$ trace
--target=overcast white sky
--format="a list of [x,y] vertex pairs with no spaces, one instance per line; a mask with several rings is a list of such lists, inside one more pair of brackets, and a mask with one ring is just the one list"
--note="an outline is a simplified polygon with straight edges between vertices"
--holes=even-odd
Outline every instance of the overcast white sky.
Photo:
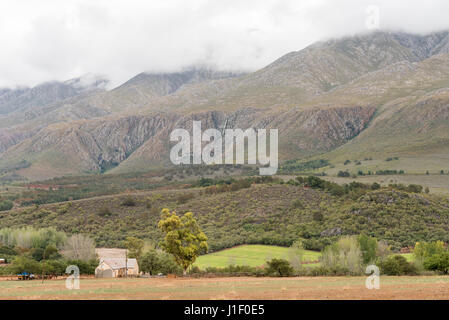
[[423,33],[449,28],[449,1],[443,0],[280,0],[85,0],[0,0],[0,87],[23,85],[31,86],[44,81],[69,79],[89,73],[106,75],[116,85],[143,71],[174,71],[194,64],[206,64],[220,69],[237,70],[254,70],[264,66],[288,52],[298,50],[318,40],[366,31],[367,7],[376,4],[380,9],[380,28]]

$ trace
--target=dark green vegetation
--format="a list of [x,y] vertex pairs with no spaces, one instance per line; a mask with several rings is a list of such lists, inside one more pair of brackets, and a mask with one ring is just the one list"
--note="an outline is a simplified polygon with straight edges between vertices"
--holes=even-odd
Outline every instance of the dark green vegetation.
[[39,182],[34,189],[32,184],[24,184],[21,192],[15,195],[15,200],[24,206],[35,204],[39,204],[51,203],[88,198],[96,196],[115,194],[124,192],[129,189],[136,190],[149,190],[166,185],[170,182],[163,180],[155,181],[154,178],[164,177],[164,175],[171,172],[170,170],[162,170],[158,172],[149,172],[144,174],[140,173],[109,175],[95,175],[71,177],[56,178]]
[[[0,213],[0,224],[5,227],[20,227],[30,225],[41,228],[52,226],[69,234],[82,232],[90,235],[98,246],[118,247],[127,236],[134,236],[142,239],[161,240],[162,235],[157,226],[162,208],[168,208],[182,214],[189,211],[193,212],[201,228],[208,237],[210,252],[240,244],[269,244],[289,246],[299,237],[303,238],[305,249],[320,250],[340,236],[364,233],[387,241],[394,251],[419,241],[441,240],[449,243],[449,202],[447,198],[410,192],[413,189],[401,190],[394,186],[381,189],[378,184],[367,185],[356,183],[341,186],[315,177],[307,177],[283,183],[277,181],[255,184],[235,191],[209,192],[214,186],[173,190],[161,190],[102,197],[16,209]],[[123,205],[131,198],[134,206]]]
[[31,273],[37,276],[61,275],[65,275],[66,268],[71,265],[77,265],[82,275],[93,275],[98,264],[98,260],[92,260],[87,262],[78,260],[71,260],[55,258],[43,260],[39,262],[32,258],[24,256],[18,256],[11,261],[13,262],[10,266],[0,269],[0,273],[7,275],[16,275],[24,272]]
[[[95,247],[90,245],[89,238],[81,237],[81,239],[88,239],[88,241],[81,245],[80,236],[77,236],[77,241],[71,242],[65,233],[52,228],[35,229],[31,227],[18,229],[6,228],[0,229],[0,256],[8,261],[12,263],[4,267],[0,268],[0,274],[11,275],[19,274],[25,272],[45,277],[65,274],[66,268],[71,265],[77,265],[81,274],[93,274],[98,262],[95,258]],[[78,252],[84,251],[88,254],[83,256],[75,253],[73,243],[77,243],[76,248]]]
[[[428,272],[435,274],[447,274],[449,270],[449,252],[442,241],[428,242],[417,242],[413,249],[413,259],[409,262],[404,256],[394,254],[386,241],[380,241],[363,233],[359,235],[337,237],[334,241],[322,249],[320,254],[316,252],[318,260],[309,264],[307,256],[311,254],[304,249],[305,239],[298,238],[289,248],[282,248],[288,255],[284,258],[267,258],[262,265],[256,266],[230,264],[224,267],[215,267],[207,266],[200,268],[190,264],[196,260],[196,253],[189,254],[193,247],[201,248],[198,241],[188,242],[184,240],[171,246],[166,239],[158,245],[164,250],[154,247],[144,250],[144,240],[129,236],[121,244],[129,250],[129,257],[138,258],[140,270],[151,275],[171,273],[198,276],[270,276],[274,277],[303,276],[321,276],[362,275],[367,267],[374,264],[380,267],[380,273],[388,275],[416,275]],[[11,275],[27,272],[46,277],[64,274],[68,265],[77,265],[82,274],[93,274],[98,261],[96,257],[93,244],[89,238],[79,234],[68,238],[65,233],[50,228],[36,229],[32,228],[12,229],[0,229],[0,253],[10,264],[0,270],[0,274]],[[164,209],[165,213],[158,226],[167,233],[167,237],[171,239],[174,234],[183,235],[187,239],[200,237],[203,245],[207,247],[205,235],[199,229],[192,215],[188,212],[182,219]]]
[[273,259],[269,261],[267,261],[267,267],[266,274],[273,276],[278,276],[282,277],[287,276],[291,276],[295,273],[293,268],[287,260],[283,259]]
[[4,211],[12,209],[14,205],[12,201],[8,200],[5,200],[0,202],[0,211]]
[[266,276],[273,277],[286,277],[291,276],[298,275],[298,272],[296,272],[288,260],[274,258],[270,260],[265,262],[265,268],[261,267],[254,267],[246,265],[231,265],[224,267],[206,267],[205,269],[201,269],[195,266],[190,270],[190,274],[200,276],[208,275],[223,276],[251,276],[262,277]]
[[[197,165],[186,168],[172,167],[136,173],[116,174],[103,174],[79,176],[55,178],[34,183],[21,183],[17,184],[13,187],[6,187],[6,191],[1,195],[0,210],[9,210],[10,203],[5,201],[14,201],[21,206],[37,205],[82,199],[98,196],[118,194],[130,191],[152,190],[160,188],[168,188],[175,189],[190,184],[201,186],[224,184],[230,184],[236,181],[231,178],[236,174],[249,174],[254,169],[238,165],[214,166]],[[217,176],[225,176],[227,177],[218,179]],[[204,177],[203,179],[198,181],[199,177]]]
[[445,274],[448,274],[449,270],[449,253],[447,252],[442,252],[444,253],[435,254],[429,257],[424,262],[424,267],[429,270],[432,270],[439,271]]
[[328,160],[321,159],[317,159],[317,160],[308,161],[288,160],[284,162],[280,169],[280,173],[300,173],[312,171],[318,169],[329,166],[330,164]]
[[394,255],[389,257],[383,261],[381,265],[381,269],[384,274],[391,275],[414,275],[418,273],[417,269],[414,264],[407,261],[403,256],[398,255]]
[[[357,236],[342,236],[323,249],[321,253],[315,252],[313,253],[319,255],[318,262],[310,264],[305,257],[306,252],[302,245],[303,239],[299,239],[289,248],[281,248],[288,253],[285,258],[267,258],[260,266],[251,266],[243,264],[230,264],[226,266],[218,267],[204,266],[200,269],[197,265],[190,270],[190,274],[202,275],[231,276],[255,276],[259,277],[266,276],[284,277],[289,276],[358,276],[379,270],[379,274],[396,276],[425,274],[430,275],[449,273],[449,252],[441,241],[416,243],[413,254],[408,254],[409,260],[403,255],[398,255],[391,251],[391,247],[384,241],[379,241],[375,238],[362,234]],[[271,247],[275,250],[282,247],[265,246],[266,250]],[[235,250],[240,250],[238,246]]]
[[139,262],[139,266],[141,271],[147,273],[151,275],[156,275],[160,273],[165,274],[182,274],[182,269],[175,261],[173,256],[161,250],[150,249],[143,255]]

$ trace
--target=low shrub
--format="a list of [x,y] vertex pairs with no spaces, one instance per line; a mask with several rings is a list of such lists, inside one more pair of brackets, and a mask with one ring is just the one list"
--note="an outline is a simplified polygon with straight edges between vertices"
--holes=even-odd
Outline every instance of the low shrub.
[[112,213],[110,209],[108,207],[104,206],[105,207],[101,207],[98,213],[99,216],[103,217],[107,217],[112,215]]
[[176,200],[179,204],[183,204],[188,202],[189,201],[194,198],[194,194],[192,193],[184,193],[182,194],[177,196]]
[[284,259],[277,259],[275,258],[267,262],[267,267],[266,274],[272,276],[286,277],[291,276],[294,274],[294,270],[289,261],[288,261]]
[[134,198],[130,196],[128,196],[124,198],[121,204],[123,205],[121,206],[128,206],[128,207],[132,206],[136,206],[136,202]]
[[213,275],[220,276],[255,276],[257,277],[266,276],[266,271],[262,268],[258,267],[242,266],[229,265],[229,266],[222,268],[213,267],[209,267],[204,270],[200,270],[199,268],[193,268],[189,273],[194,274],[205,276],[215,276]]
[[381,263],[380,268],[382,273],[388,275],[394,276],[407,275],[417,275],[417,270],[414,264],[409,262],[402,256],[398,255],[394,255],[387,258]]
[[350,173],[347,171],[339,171],[337,175],[339,177],[350,177]]
[[297,199],[292,202],[292,207],[298,209],[303,209],[304,207],[304,206],[301,200],[299,199]]
[[12,209],[14,205],[12,201],[8,200],[5,200],[0,202],[0,211],[6,211]]

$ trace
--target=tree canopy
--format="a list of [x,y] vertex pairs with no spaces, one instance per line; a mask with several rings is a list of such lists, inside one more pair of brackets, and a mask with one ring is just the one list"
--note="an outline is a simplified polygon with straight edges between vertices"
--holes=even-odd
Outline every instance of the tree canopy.
[[158,226],[165,234],[164,240],[162,241],[161,245],[164,250],[174,256],[176,263],[182,267],[184,274],[186,273],[188,268],[193,264],[200,253],[207,252],[208,247],[206,235],[202,232],[195,219],[192,212],[185,213],[182,217],[178,216],[176,212],[168,209],[162,209],[162,219],[159,221]]

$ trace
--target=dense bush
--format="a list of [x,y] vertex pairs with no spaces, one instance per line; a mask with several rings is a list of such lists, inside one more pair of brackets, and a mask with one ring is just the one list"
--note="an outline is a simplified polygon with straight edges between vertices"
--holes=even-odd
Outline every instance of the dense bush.
[[404,174],[406,173],[402,170],[378,170],[380,171],[376,171],[376,175],[399,175]]
[[390,184],[389,187],[398,190],[400,190],[412,193],[421,193],[423,190],[423,186],[414,184],[409,184],[411,185],[406,186],[402,184]]
[[65,254],[71,249],[76,250],[78,254],[82,253],[86,250],[84,241],[76,241],[74,246],[67,246],[72,239],[88,239],[87,237],[78,234],[68,238],[64,232],[57,231],[53,228],[49,228],[35,229],[31,227],[17,229],[5,228],[0,230],[0,255],[7,258],[13,263],[1,269],[3,274],[16,274],[26,272],[37,274],[52,275],[64,274],[66,266],[73,265],[79,266],[81,274],[93,274],[98,262],[95,258],[95,247],[93,241],[89,239],[90,248],[89,249],[94,252],[90,256],[90,260],[87,259],[83,261],[64,258],[58,250]]
[[62,257],[58,250],[55,246],[50,244],[49,246],[48,244],[44,251],[43,255],[43,259],[58,259]]
[[297,199],[292,202],[292,207],[298,209],[303,209],[304,207],[304,206],[301,200],[299,199]]
[[91,275],[95,273],[95,270],[99,263],[100,262],[96,259],[92,259],[88,261],[78,260],[66,260],[65,262],[65,266],[64,270],[67,266],[73,265],[77,266],[79,269],[81,274]]
[[371,185],[371,189],[374,190],[379,190],[381,187],[381,185],[375,182]]
[[213,267],[209,267],[204,270],[200,270],[199,268],[193,267],[190,272],[190,274],[202,275],[231,276],[264,276],[267,274],[263,268],[246,266],[241,266],[229,265],[229,266],[222,268]]
[[243,189],[249,188],[251,185],[251,181],[247,179],[241,179],[243,180],[238,180],[234,182],[215,185],[209,187],[205,189],[205,193],[208,194],[213,194],[225,192],[236,191]]
[[101,217],[108,217],[112,215],[112,213],[110,209],[109,208],[109,207],[104,206],[99,209],[98,214]]
[[339,177],[350,177],[350,173],[347,171],[339,171],[337,175]]
[[[371,190],[377,190],[381,189],[381,185],[375,182],[371,185],[357,182],[354,181],[348,184],[339,185],[339,184],[329,181],[324,180],[316,176],[309,176],[304,178],[302,177],[296,177],[296,185],[301,185],[315,189],[320,189],[328,192],[334,196],[340,197],[344,195],[350,195],[353,199],[357,198]],[[423,189],[422,185],[411,184],[407,186],[400,184],[391,184],[388,186],[392,189],[399,190],[412,193],[421,193]],[[340,171],[339,176],[350,176],[348,172],[344,172]]]
[[448,274],[449,268],[449,252],[445,251],[438,254],[435,254],[425,259],[423,264],[424,268],[428,270],[437,271],[441,272],[445,274]]
[[173,256],[162,251],[154,249],[151,249],[143,254],[143,255],[139,262],[139,266],[141,271],[147,273],[151,275],[156,275],[160,273],[165,274],[182,274],[182,269],[175,261]]
[[358,237],[358,241],[360,248],[362,256],[362,262],[366,265],[370,263],[374,263],[376,261],[378,250],[378,243],[376,238],[370,237],[365,234],[363,234]]
[[33,259],[23,256],[19,256],[14,259],[12,264],[6,267],[9,274],[18,274],[24,272],[26,272],[36,274],[40,274],[42,271],[42,265],[37,261]]
[[434,271],[438,271],[447,274],[449,270],[449,253],[443,241],[426,242],[422,242],[417,242],[414,248],[414,252],[415,260],[420,264],[427,270]]
[[49,259],[43,260],[39,262],[33,259],[29,258],[25,256],[18,256],[13,260],[12,264],[5,267],[6,273],[11,275],[18,274],[25,272],[32,273],[36,275],[44,274],[45,275],[61,275],[65,274],[65,271],[68,266],[73,265],[77,266],[80,270],[80,274],[95,274],[95,269],[98,265],[98,260],[94,259],[88,262],[76,260],[53,259]]
[[0,202],[0,211],[4,211],[12,209],[14,205],[12,201],[8,200],[5,200]]
[[[194,209],[201,227],[209,238],[210,250],[214,251],[242,244],[263,244],[289,246],[300,237],[304,239],[303,244],[306,249],[321,250],[342,235],[353,235],[362,233],[387,241],[393,252],[407,246],[414,246],[416,242],[424,240],[433,241],[439,240],[449,243],[449,234],[446,230],[449,220],[447,213],[449,202],[448,198],[439,196],[414,194],[389,188],[372,189],[370,184],[350,183],[342,186],[314,177],[299,177],[290,183],[281,185],[276,182],[256,185],[238,191],[207,195],[203,189],[188,190],[196,197],[184,204],[178,203],[176,196],[187,191],[162,190],[148,194],[133,195],[139,205],[131,209],[121,205],[122,197],[98,198],[74,202],[65,214],[57,214],[61,204],[46,205],[39,208],[33,207],[0,214],[0,225],[5,226],[20,226],[33,225],[37,228],[52,226],[69,234],[80,233],[91,235],[97,246],[118,247],[128,235],[158,242],[162,236],[156,225],[160,217],[160,208],[167,207],[182,213]],[[102,206],[109,207],[114,214],[102,217],[97,214]],[[305,188],[307,182],[313,180],[319,188]],[[316,211],[322,213],[322,219],[313,218]],[[148,210],[145,205],[148,197],[152,207]],[[39,212],[45,209],[45,215]],[[21,242],[28,237],[22,237]]]
[[279,171],[282,173],[283,172],[289,172],[287,173],[296,172],[303,172],[315,170],[321,168],[328,166],[330,164],[328,160],[320,159],[316,160],[313,160],[305,162],[300,162],[296,160],[289,160],[284,163],[281,167]]
[[232,179],[234,178],[226,179],[216,179],[204,178],[200,179],[197,183],[193,184],[194,187],[207,187],[204,192],[207,194],[215,194],[225,192],[237,191],[243,189],[251,188],[251,184],[263,184],[277,182],[281,184],[282,180],[278,178],[274,178],[271,176],[258,176],[256,177],[252,177],[241,179]]
[[267,265],[266,272],[267,275],[272,276],[286,277],[291,276],[294,274],[294,270],[292,266],[291,267],[290,262],[284,259],[277,259],[275,258],[271,260],[266,262]]
[[158,182],[148,178],[156,176],[162,176],[168,172],[175,173],[178,169],[160,169],[144,173],[139,172],[122,174],[92,175],[64,177],[56,178],[41,182],[42,184],[50,186],[58,186],[58,188],[45,190],[46,189],[30,189],[22,193],[19,200],[22,206],[27,206],[35,204],[41,205],[41,204],[61,202],[88,198],[98,196],[116,194],[125,192],[129,190],[150,190],[168,184],[162,181]]
[[136,202],[134,198],[131,196],[127,196],[123,199],[122,204],[124,206],[128,206],[128,207],[132,206],[136,206]]
[[[69,265],[66,261],[59,259],[53,259],[51,260],[47,260],[41,261],[40,266],[41,270],[41,274],[48,275],[61,275],[65,274],[66,267]],[[87,273],[82,273],[85,274]]]
[[0,247],[0,255],[2,256],[6,255],[11,256],[17,255],[17,253],[13,248],[3,245],[1,246]]
[[323,214],[319,211],[315,211],[314,213],[313,211],[313,216],[312,216],[314,221],[322,221],[324,218]]
[[384,260],[380,266],[381,272],[384,274],[393,276],[408,275],[413,275],[417,274],[417,270],[414,264],[409,262],[403,256],[397,255],[393,255],[395,256],[391,256]]
[[416,243],[413,252],[416,260],[423,262],[426,259],[434,255],[438,255],[444,253],[446,250],[444,243],[444,242],[440,241],[430,242],[422,242],[422,241]]

